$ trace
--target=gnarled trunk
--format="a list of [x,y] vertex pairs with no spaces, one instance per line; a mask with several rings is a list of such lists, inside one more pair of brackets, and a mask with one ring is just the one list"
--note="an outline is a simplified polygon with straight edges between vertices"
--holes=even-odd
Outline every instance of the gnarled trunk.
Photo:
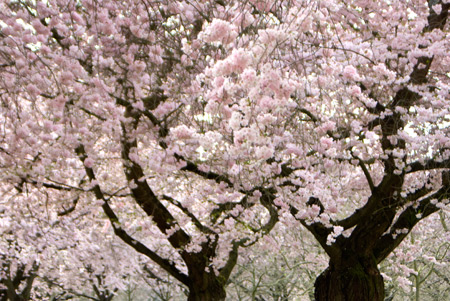
[[379,301],[384,301],[384,283],[374,258],[360,258],[356,257],[350,258],[346,258],[339,264],[330,263],[329,267],[325,271],[320,274],[315,283],[315,301],[360,301],[364,300]]
[[226,294],[224,285],[219,280],[217,276],[212,272],[208,272],[202,272],[196,273],[196,275],[190,274],[192,282],[189,286],[189,292],[188,301],[220,301],[225,300]]
[[189,292],[188,301],[220,301],[225,300],[226,294],[224,286],[218,281],[217,277],[213,274],[204,273],[202,279],[198,279],[198,281],[194,281],[189,287]]
[[225,300],[226,294],[224,289],[220,288],[217,290],[213,288],[208,288],[205,290],[201,291],[197,291],[197,292],[191,289],[189,293],[188,300],[189,301],[220,301]]

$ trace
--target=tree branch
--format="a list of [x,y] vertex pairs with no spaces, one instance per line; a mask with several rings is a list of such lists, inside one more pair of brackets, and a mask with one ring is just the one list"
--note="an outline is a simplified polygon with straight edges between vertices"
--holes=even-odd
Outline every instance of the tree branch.
[[341,226],[345,229],[349,229],[356,225],[357,224],[371,213],[375,209],[376,205],[376,201],[372,200],[375,198],[373,194],[372,195],[368,200],[364,206],[358,209],[348,217],[344,219],[335,222],[336,225]]
[[201,231],[206,234],[216,234],[216,232],[215,232],[208,227],[203,225],[193,213],[191,212],[178,201],[171,197],[167,195],[162,195],[162,199],[169,201],[169,202],[177,207],[192,220],[195,226]]
[[[448,18],[448,14],[450,7],[450,3],[444,3],[444,1],[440,0],[435,3],[432,1],[428,0],[428,2],[430,9],[430,13],[428,17],[427,16],[428,24],[424,29],[424,32],[430,32],[435,29],[443,29],[445,25]],[[431,10],[432,4],[441,4],[441,11],[439,15],[432,9]]]
[[[123,166],[126,178],[130,183],[134,183],[132,188],[130,189],[135,200],[148,216],[152,216],[155,223],[162,233],[167,233],[172,228],[177,225],[177,221],[173,216],[155,195],[145,179],[145,175],[141,166],[130,159],[130,149],[137,149],[137,142],[135,139],[130,142],[126,136],[127,131],[124,124],[122,124],[123,134],[124,136],[121,141],[122,147],[122,152]],[[190,242],[190,236],[179,227],[168,239],[171,244],[174,248],[181,249]],[[128,111],[126,115],[131,114]]]
[[[189,286],[189,280],[188,276],[178,270],[175,265],[168,260],[163,258],[145,246],[145,245],[131,237],[126,231],[121,228],[118,217],[117,216],[109,205],[99,185],[97,183],[92,190],[98,200],[103,200],[102,208],[112,225],[114,232],[119,238],[138,252],[145,255],[151,259],[165,270],[171,275],[184,284]],[[87,158],[87,155],[82,144],[81,144],[75,149],[78,155],[83,164]],[[91,181],[96,179],[93,169],[85,166],[85,170]]]
[[407,165],[406,169],[407,173],[411,173],[419,171],[429,170],[438,169],[450,168],[450,159],[439,161],[437,161],[433,159],[429,159],[422,163],[418,161],[413,162]]
[[186,166],[180,169],[182,171],[188,171],[198,175],[206,179],[213,180],[217,183],[219,184],[222,182],[226,183],[229,187],[233,187],[234,184],[231,181],[228,177],[212,172],[207,172],[201,171],[198,167],[198,165],[186,159],[182,156],[178,154],[175,153],[174,156],[177,160],[181,160],[185,162],[186,162]]
[[352,153],[354,152],[351,152],[351,154],[354,158],[358,160],[358,163],[361,168],[362,169],[365,176],[367,180],[370,190],[373,191],[375,186],[374,185],[372,178],[370,174],[370,173],[362,160],[357,156]]
[[58,216],[64,216],[72,212],[76,209],[77,204],[79,200],[79,196],[78,196],[73,200],[72,201],[72,206],[66,209],[63,209],[63,211],[57,213]]
[[[330,235],[332,231],[330,227],[329,229],[319,222],[308,223],[303,219],[297,217],[299,210],[291,205],[290,208],[290,212],[293,217],[301,223],[304,227],[310,231],[317,240],[328,255],[332,258],[338,258],[340,254],[340,251],[338,247],[334,245],[328,245],[327,242],[328,235]],[[314,197],[310,197],[307,203],[310,206],[320,203],[319,208],[322,208],[320,200]]]
[[[450,197],[450,186],[443,186],[440,190],[428,197],[423,199],[418,204],[411,204],[401,213],[397,220],[390,229],[389,232],[380,237],[374,249],[374,253],[378,263],[385,259],[403,240],[417,223],[431,214],[439,210],[437,206],[430,202],[433,200],[441,201]],[[404,228],[408,231],[405,233]]]

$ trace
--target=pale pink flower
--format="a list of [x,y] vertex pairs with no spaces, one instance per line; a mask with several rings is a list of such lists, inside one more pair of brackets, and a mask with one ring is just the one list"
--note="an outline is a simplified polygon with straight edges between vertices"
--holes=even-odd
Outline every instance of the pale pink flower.
[[349,88],[348,87],[348,92],[353,96],[357,96],[361,95],[361,88],[355,85],[354,85]]
[[246,27],[253,23],[255,20],[255,19],[251,13],[247,11],[242,15],[241,20],[242,20],[241,23],[243,27]]
[[92,168],[94,164],[94,160],[93,159],[88,157],[88,158],[85,159],[84,164],[87,168]]
[[258,147],[255,152],[256,158],[262,160],[266,160],[272,157],[274,153],[274,151],[273,147],[263,146],[262,147]]
[[34,19],[31,24],[39,35],[40,34],[46,35],[50,34],[50,32],[49,28],[45,26],[41,23],[39,19]]
[[206,29],[203,33],[204,40],[207,42],[221,42],[225,44],[231,43],[235,39],[237,35],[237,27],[234,25],[224,20],[218,19],[214,19],[211,23]]
[[326,137],[322,137],[321,139],[320,137],[320,144],[323,149],[329,149],[333,144],[333,140],[330,138]]
[[242,81],[246,84],[252,84],[255,82],[256,78],[256,72],[255,70],[251,68],[248,68],[244,70],[241,75]]
[[137,153],[133,152],[129,154],[129,159],[134,162],[138,163],[140,162],[139,157],[139,155]]
[[217,76],[229,75],[230,74],[233,72],[233,66],[230,60],[225,60],[218,61],[215,65],[213,69],[214,75]]
[[229,169],[228,173],[231,175],[238,175],[240,173],[241,167],[239,165],[235,164],[233,164],[233,166]]
[[31,84],[28,84],[26,88],[28,93],[29,93],[31,97],[35,97],[39,95],[41,92],[35,85]]
[[250,0],[250,2],[260,11],[267,12],[271,11],[270,10],[274,5],[274,1],[272,0]]
[[305,153],[297,145],[290,143],[289,142],[286,146],[286,153],[289,154],[294,154],[298,156],[301,156]]
[[240,73],[247,67],[250,62],[251,58],[250,54],[245,51],[244,49],[240,48],[238,49],[233,49],[231,56],[228,59],[230,60],[233,67],[233,71],[235,72]]
[[261,43],[266,45],[271,43],[274,42],[282,40],[285,38],[285,34],[282,31],[269,28],[270,29],[260,30],[258,31],[259,37],[259,41],[260,39]]
[[66,85],[70,83],[73,79],[74,77],[72,73],[68,71],[63,71],[60,76],[60,80],[62,84]]
[[349,65],[345,67],[342,74],[344,78],[345,79],[350,81],[357,80],[359,77],[358,73],[355,67],[350,65]]
[[442,5],[440,4],[436,4],[432,6],[432,8],[435,12],[437,15],[441,15],[440,14],[442,11]]
[[263,126],[267,126],[272,124],[276,122],[278,118],[269,113],[265,113],[267,114],[259,115],[257,118],[258,123]]
[[373,69],[376,73],[380,75],[384,78],[388,80],[390,82],[396,79],[396,74],[395,72],[388,69],[387,68],[385,64],[380,63],[380,64],[377,65],[373,67]]
[[274,102],[275,102],[273,98],[269,96],[264,96],[258,100],[258,105],[263,109],[272,109],[274,106]]
[[240,112],[236,112],[236,111],[231,114],[231,117],[229,121],[229,127],[234,130],[238,130],[241,126],[241,121],[242,117]]
[[182,140],[186,140],[192,138],[195,132],[195,131],[189,128],[185,125],[181,125],[177,127],[172,129],[171,130],[171,134],[176,138]]
[[334,131],[336,129],[336,125],[335,122],[331,121],[326,121],[328,122],[325,122],[316,129],[317,133],[322,134],[327,133],[329,131]]

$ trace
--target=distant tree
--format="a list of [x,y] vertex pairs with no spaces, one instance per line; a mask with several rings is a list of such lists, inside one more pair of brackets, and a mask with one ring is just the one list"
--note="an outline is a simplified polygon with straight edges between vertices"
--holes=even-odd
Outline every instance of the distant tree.
[[447,224],[449,220],[449,216],[442,211],[437,214],[427,219],[427,223],[422,223],[415,227],[409,237],[409,239],[405,239],[393,253],[382,265],[381,269],[386,275],[389,285],[390,294],[398,300],[408,298],[412,300],[447,300],[450,296],[450,279],[445,271],[448,269],[450,254],[450,235]]
[[[310,231],[330,257],[329,266],[315,281],[316,300],[383,300],[386,292],[378,266],[403,240],[418,222],[447,205],[450,185],[449,88],[450,45],[447,0],[341,1],[337,0],[165,1],[131,0],[126,1],[14,0],[0,2],[0,166],[4,185],[13,185],[23,197],[23,208],[30,202],[41,202],[44,193],[55,211],[71,213],[96,205],[104,211],[97,218],[107,218],[116,236],[188,288],[190,300],[225,300],[225,287],[240,253],[266,235],[280,221],[295,228],[300,223]],[[85,199],[84,203],[74,201],[79,197]]]
[[297,229],[287,228],[278,224],[271,233],[252,247],[252,252],[241,257],[229,281],[227,288],[227,295],[232,300],[302,300],[309,300],[314,291],[314,281],[318,273],[327,266],[327,257],[313,236],[304,229]]

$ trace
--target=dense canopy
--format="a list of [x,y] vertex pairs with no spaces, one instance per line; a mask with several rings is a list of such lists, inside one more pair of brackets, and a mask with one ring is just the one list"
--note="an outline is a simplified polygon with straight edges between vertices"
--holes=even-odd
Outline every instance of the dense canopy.
[[[308,230],[329,257],[328,267],[315,281],[315,300],[385,300],[385,286],[378,266],[392,253],[419,222],[439,210],[441,215],[422,222],[423,229],[442,225],[448,243],[448,203],[450,184],[450,43],[448,17],[450,0],[350,0],[313,0],[183,1],[9,0],[0,2],[0,161],[2,197],[0,201],[0,260],[4,270],[0,274],[0,293],[11,300],[44,298],[58,292],[82,297],[90,285],[99,300],[109,300],[125,287],[126,279],[144,278],[159,284],[176,283],[187,289],[189,300],[221,300],[226,298],[226,288],[240,255],[248,258],[259,250],[260,242],[290,241],[301,231]],[[36,277],[49,288],[32,288]],[[303,256],[300,249],[290,251],[291,256]]]

